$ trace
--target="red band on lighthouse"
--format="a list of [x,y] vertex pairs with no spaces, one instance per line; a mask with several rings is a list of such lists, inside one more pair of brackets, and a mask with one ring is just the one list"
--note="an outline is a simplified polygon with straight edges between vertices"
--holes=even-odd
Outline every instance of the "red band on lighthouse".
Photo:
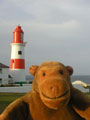
[[11,63],[10,68],[13,69],[25,69],[25,60],[23,59],[11,59]]

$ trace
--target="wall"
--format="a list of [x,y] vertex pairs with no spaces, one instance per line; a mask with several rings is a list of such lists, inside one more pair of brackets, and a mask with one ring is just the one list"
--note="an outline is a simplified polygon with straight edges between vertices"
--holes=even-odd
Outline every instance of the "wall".
[[0,79],[2,79],[2,83],[0,84],[8,84],[8,75],[10,74],[9,69],[10,68],[2,68],[2,73],[0,73]]

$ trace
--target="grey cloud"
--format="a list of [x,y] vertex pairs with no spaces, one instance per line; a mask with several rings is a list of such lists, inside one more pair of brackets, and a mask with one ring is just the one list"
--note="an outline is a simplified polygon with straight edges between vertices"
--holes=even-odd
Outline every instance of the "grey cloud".
[[5,63],[10,64],[10,44],[13,38],[12,35],[13,35],[13,31],[18,24],[20,24],[25,33],[25,41],[27,41],[27,44],[25,49],[26,63],[26,71],[28,74],[28,69],[31,64],[39,64],[44,61],[49,60],[55,60],[63,62],[65,65],[69,65],[73,66],[75,70],[75,74],[89,74],[90,72],[89,62],[90,60],[89,56],[90,54],[90,37],[89,33],[90,29],[90,1],[88,0],[87,1],[83,0],[53,0],[23,0],[23,3],[22,0],[9,0],[5,1],[3,0],[0,4],[0,47],[2,51],[0,51],[0,61]]

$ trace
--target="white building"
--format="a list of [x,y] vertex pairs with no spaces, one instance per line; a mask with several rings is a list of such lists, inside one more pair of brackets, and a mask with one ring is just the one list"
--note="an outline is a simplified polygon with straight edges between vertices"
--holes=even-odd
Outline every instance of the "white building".
[[9,70],[9,66],[5,65],[1,63],[0,64],[0,84],[4,84],[2,85],[7,84],[10,82],[11,78],[10,74],[8,73],[10,73]]

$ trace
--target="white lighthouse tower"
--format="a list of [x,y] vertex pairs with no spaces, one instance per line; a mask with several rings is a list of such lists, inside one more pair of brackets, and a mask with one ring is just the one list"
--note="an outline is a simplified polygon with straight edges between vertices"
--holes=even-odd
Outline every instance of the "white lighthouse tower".
[[24,39],[23,40],[24,33],[22,29],[21,30],[21,26],[17,26],[13,33],[13,42],[11,44],[11,54],[10,69],[13,80],[14,84],[15,83],[21,84],[26,82],[25,77],[25,65],[24,50],[25,46]]

